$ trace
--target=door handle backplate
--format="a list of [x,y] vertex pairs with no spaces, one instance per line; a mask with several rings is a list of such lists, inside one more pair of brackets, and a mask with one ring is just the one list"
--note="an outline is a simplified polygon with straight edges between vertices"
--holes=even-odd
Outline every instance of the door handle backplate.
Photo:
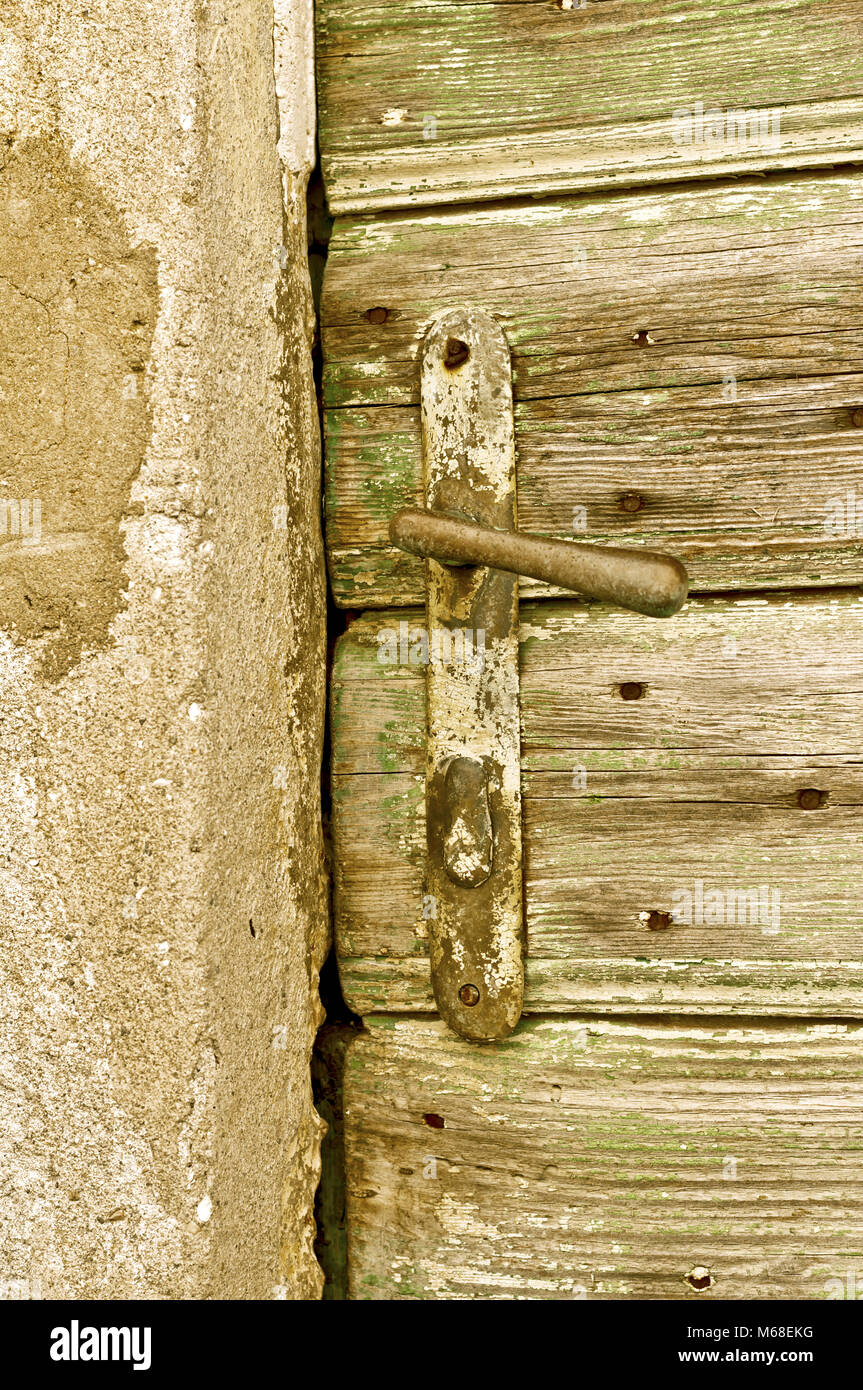
[[421,354],[421,405],[425,508],[404,509],[391,520],[392,544],[426,558],[428,631],[426,800],[428,921],[431,982],[440,1016],[460,1035],[475,1042],[506,1038],[521,1016],[524,978],[524,927],[522,889],[518,643],[518,572],[653,616],[669,616],[680,609],[687,592],[686,570],[676,559],[652,552],[559,541],[517,532],[514,424],[510,352],[502,329],[490,314],[477,308],[459,308],[439,314],[427,332]]

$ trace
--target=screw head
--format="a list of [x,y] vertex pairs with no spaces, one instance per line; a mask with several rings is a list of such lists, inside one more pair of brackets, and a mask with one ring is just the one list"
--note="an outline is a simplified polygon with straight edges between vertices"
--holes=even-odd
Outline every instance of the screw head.
[[632,681],[622,682],[619,688],[619,694],[622,699],[627,701],[636,700],[642,698],[646,689],[642,682]]
[[370,323],[375,324],[382,324],[386,322],[389,316],[389,311],[386,307],[380,306],[370,308],[367,312],[365,316]]
[[480,992],[476,986],[470,983],[466,983],[460,987],[458,994],[459,999],[462,1004],[467,1007],[473,1007],[479,1002],[480,996]]
[[449,338],[446,343],[443,360],[444,367],[450,371],[455,370],[466,362],[470,356],[470,348],[468,344],[458,338]]
[[644,500],[642,496],[634,492],[630,492],[623,495],[620,499],[620,506],[621,510],[627,513],[635,513],[642,509],[644,504]]

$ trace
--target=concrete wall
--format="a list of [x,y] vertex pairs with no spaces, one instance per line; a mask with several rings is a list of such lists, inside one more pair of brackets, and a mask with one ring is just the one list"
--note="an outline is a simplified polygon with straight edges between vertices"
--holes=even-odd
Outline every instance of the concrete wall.
[[321,1278],[312,1253],[312,1200],[318,1172],[319,1125],[311,1104],[308,1059],[318,1020],[317,972],[326,944],[325,882],[319,818],[319,773],[324,691],[324,582],[319,531],[319,443],[309,355],[311,317],[306,266],[304,190],[313,145],[309,6],[293,1],[200,0],[0,0],[0,827],[0,1293],[55,1297],[317,1297]]

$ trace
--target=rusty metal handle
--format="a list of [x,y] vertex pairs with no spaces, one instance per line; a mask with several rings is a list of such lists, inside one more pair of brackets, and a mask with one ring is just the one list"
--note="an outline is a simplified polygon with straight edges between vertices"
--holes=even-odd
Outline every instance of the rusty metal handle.
[[681,608],[688,593],[688,575],[682,563],[670,555],[645,550],[557,540],[528,533],[496,530],[431,510],[408,508],[400,510],[389,523],[390,542],[402,550],[449,565],[476,565],[528,576],[632,611],[659,618],[671,616]]

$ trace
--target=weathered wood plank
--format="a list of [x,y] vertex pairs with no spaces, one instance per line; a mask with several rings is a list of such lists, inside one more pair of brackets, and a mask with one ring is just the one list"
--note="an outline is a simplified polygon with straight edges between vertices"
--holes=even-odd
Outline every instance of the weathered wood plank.
[[[351,607],[423,602],[421,562],[390,547],[385,528],[395,509],[421,500],[418,351],[428,324],[442,307],[463,301],[484,305],[503,323],[511,346],[515,382],[519,524],[524,530],[670,549],[688,564],[694,590],[850,583],[863,577],[863,299],[863,172],[566,202],[340,222],[331,247],[323,304],[327,456],[327,541],[336,602]],[[371,308],[388,309],[386,323],[370,323],[365,316]],[[548,594],[549,588],[527,582],[523,594]],[[644,330],[653,342],[632,341]]]
[[[856,590],[804,595],[697,599],[667,624],[589,604],[557,602],[523,607],[520,644],[525,895],[528,939],[525,1008],[532,1012],[574,1009],[806,1014],[860,1013],[863,1008],[863,842],[860,831],[863,796],[863,597]],[[380,633],[422,626],[422,613],[367,613],[340,639],[333,678],[333,767],[336,941],[344,993],[357,1013],[431,1009],[426,940],[424,764],[425,694],[422,666],[380,663]],[[823,805],[804,810],[798,799],[803,790],[822,792]],[[665,922],[654,914],[686,912],[686,892],[692,893],[690,920]],[[621,699],[624,683],[641,684],[641,699]],[[758,904],[740,893],[760,889]]]
[[[863,1183],[859,1135],[863,1088],[863,1028],[857,1025],[742,1025],[587,1019],[524,1021],[505,1043],[479,1046],[461,1041],[437,1021],[374,1018],[350,1046],[345,1085],[350,1298],[356,1299],[767,1299],[836,1297],[863,1279]],[[686,1278],[699,1268],[709,1271],[710,1287],[698,1292]]]
[[[324,0],[316,6],[320,145],[329,203],[337,212],[614,186],[781,167],[801,168],[863,158],[862,21],[857,0],[735,0],[721,4],[669,0],[428,0]],[[688,129],[678,114],[688,110],[694,117]]]
[[[857,170],[560,200],[435,210],[378,218],[337,219],[330,245],[322,307],[328,406],[418,404],[417,351],[431,319],[454,300],[486,304],[507,328],[519,400],[719,384],[726,366],[742,381],[776,381],[793,390],[803,378],[848,370],[860,325],[859,269],[863,227],[863,173]],[[365,319],[372,307],[388,310],[382,323]],[[639,329],[648,330],[652,343],[632,341]]]

